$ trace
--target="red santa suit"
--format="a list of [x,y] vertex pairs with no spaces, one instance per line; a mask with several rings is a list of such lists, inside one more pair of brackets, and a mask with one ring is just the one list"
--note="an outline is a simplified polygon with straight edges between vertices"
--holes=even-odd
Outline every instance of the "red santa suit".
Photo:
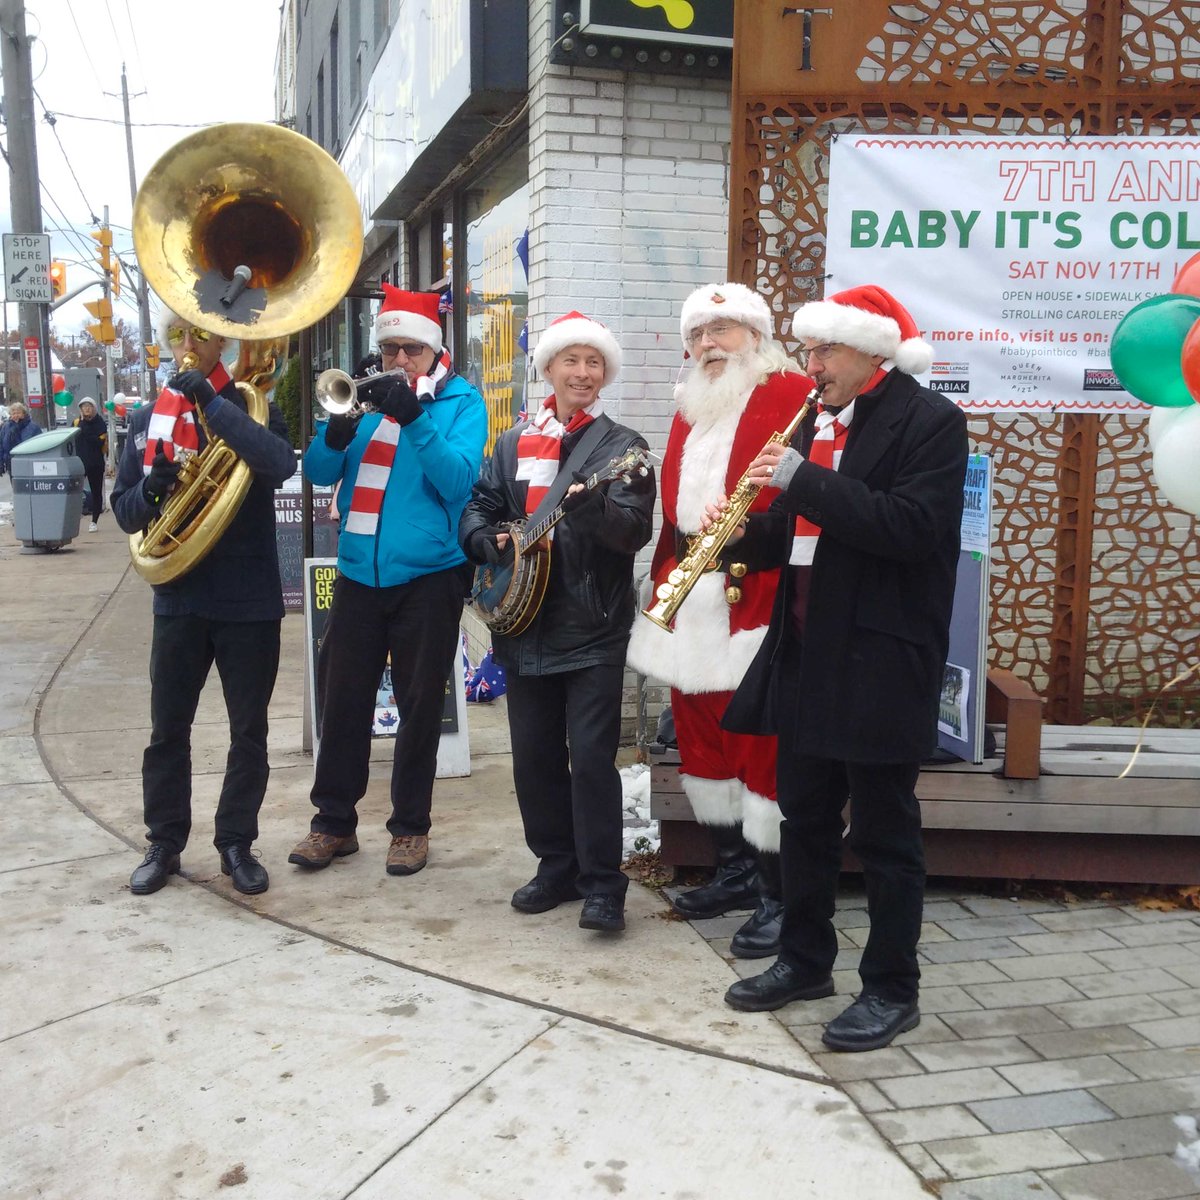
[[[776,569],[737,576],[719,569],[702,575],[678,610],[671,633],[639,613],[634,622],[627,662],[641,673],[670,685],[683,788],[698,821],[710,825],[741,825],[744,839],[759,850],[779,852],[779,819],[776,801],[776,739],[727,733],[719,727],[726,706],[767,634],[779,573]],[[812,381],[797,372],[779,372],[748,393],[740,404],[713,418],[703,417],[694,426],[678,411],[674,418],[659,479],[664,520],[651,567],[655,590],[677,564],[684,536],[698,532],[706,506],[732,493],[746,469],[772,435],[784,429],[802,406]],[[766,488],[754,499],[750,512],[765,510],[776,493]],[[730,603],[726,588],[736,588],[741,596]]]

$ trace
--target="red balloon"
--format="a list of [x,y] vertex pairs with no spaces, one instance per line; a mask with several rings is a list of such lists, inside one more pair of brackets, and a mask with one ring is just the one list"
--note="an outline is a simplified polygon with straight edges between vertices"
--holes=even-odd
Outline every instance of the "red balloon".
[[1188,260],[1179,271],[1170,290],[1175,293],[1188,294],[1200,296],[1200,252]]
[[1181,353],[1181,363],[1184,383],[1194,400],[1200,403],[1200,319],[1190,329],[1184,341]]
[[118,416],[124,418],[126,415],[126,405],[119,403],[115,405],[115,411]]
[[66,382],[64,376],[55,373],[52,377],[52,386],[53,394],[57,394],[66,389]]

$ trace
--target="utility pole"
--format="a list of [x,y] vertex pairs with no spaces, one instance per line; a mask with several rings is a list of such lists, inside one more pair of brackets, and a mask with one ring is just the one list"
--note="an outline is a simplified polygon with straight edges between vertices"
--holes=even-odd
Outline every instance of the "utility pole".
[[[154,385],[154,375],[146,363],[146,346],[152,342],[148,289],[145,277],[139,266],[138,273],[138,302],[140,322],[140,335],[142,346],[140,376],[140,395],[143,402],[150,402],[156,397],[157,389]],[[121,73],[131,204],[135,201],[137,190],[127,79],[124,62]]]
[[[3,73],[3,103],[8,135],[9,181],[13,233],[44,234],[41,210],[29,38],[26,33],[24,0],[0,0],[0,69]],[[18,306],[20,331],[23,346],[26,339],[35,339],[41,348],[39,358],[41,405],[30,410],[35,421],[46,429],[51,425],[50,349],[47,305],[23,301]]]

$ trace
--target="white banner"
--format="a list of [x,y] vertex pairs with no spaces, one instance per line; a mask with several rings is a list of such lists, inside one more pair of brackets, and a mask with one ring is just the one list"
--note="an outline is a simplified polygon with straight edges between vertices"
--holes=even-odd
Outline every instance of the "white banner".
[[837,136],[830,157],[826,297],[852,286],[875,284],[891,292],[908,308],[934,350],[934,366],[922,380],[971,411],[1070,412],[1148,412],[1149,408],[1124,390],[1110,369],[1109,347],[1114,329],[1129,310],[1145,299],[1169,292],[1177,270],[1200,249],[1200,138],[911,137],[858,134]]

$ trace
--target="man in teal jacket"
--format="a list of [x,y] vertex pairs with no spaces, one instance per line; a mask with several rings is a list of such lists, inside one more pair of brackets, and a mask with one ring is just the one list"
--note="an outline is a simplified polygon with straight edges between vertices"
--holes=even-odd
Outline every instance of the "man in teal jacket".
[[358,393],[374,410],[361,417],[333,416],[314,438],[305,455],[304,470],[314,485],[340,484],[339,576],[318,658],[316,684],[320,738],[311,800],[316,809],[309,833],[293,850],[288,861],[309,869],[358,851],[356,804],[367,788],[374,707],[379,682],[390,653],[393,689],[402,721],[394,745],[387,873],[409,875],[425,867],[446,679],[459,648],[459,623],[471,573],[457,539],[458,523],[481,466],[488,422],[481,393],[455,372],[443,347],[435,294],[403,292],[384,284],[385,300],[374,325],[384,373]]

